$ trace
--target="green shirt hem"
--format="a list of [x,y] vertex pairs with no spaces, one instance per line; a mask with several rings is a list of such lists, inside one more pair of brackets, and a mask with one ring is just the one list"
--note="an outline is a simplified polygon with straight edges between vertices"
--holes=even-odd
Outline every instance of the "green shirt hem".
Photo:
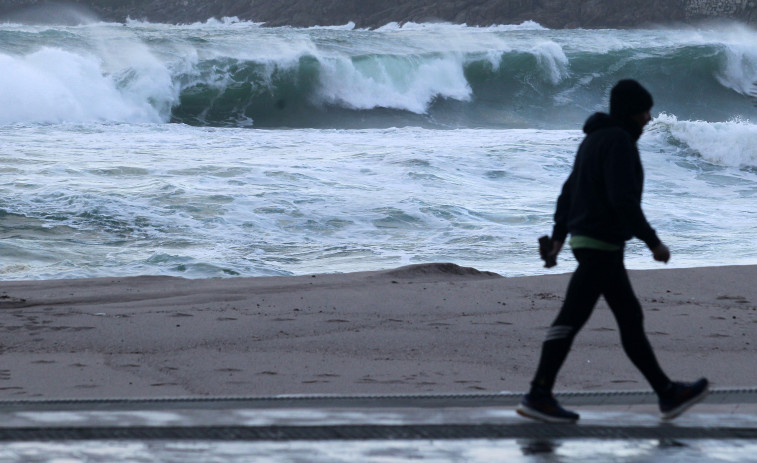
[[586,236],[579,235],[570,237],[569,244],[572,249],[591,249],[605,251],[617,251],[622,249],[622,246],[610,243]]

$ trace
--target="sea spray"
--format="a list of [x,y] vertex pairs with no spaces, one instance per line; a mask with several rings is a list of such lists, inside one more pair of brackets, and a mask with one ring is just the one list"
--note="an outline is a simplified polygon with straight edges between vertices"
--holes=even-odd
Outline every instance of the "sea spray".
[[138,88],[146,79],[138,75],[123,75],[125,82],[121,86],[114,76],[103,75],[98,58],[90,55],[84,55],[54,48],[46,47],[24,56],[12,56],[0,54],[0,85],[4,89],[0,94],[0,123],[35,122],[56,123],[74,121],[160,122],[165,120],[165,115],[161,115],[160,107],[166,108],[166,104],[161,105],[150,99],[151,92]]

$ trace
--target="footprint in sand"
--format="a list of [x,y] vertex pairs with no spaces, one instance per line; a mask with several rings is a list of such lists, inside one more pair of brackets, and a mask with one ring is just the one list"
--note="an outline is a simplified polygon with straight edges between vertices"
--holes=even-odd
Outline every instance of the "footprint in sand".
[[718,300],[727,300],[732,301],[739,304],[746,304],[750,302],[746,297],[742,296],[736,296],[722,295],[715,298]]
[[482,381],[474,380],[455,380],[454,383],[463,385],[472,384],[477,384],[481,382]]
[[85,326],[76,327],[66,326],[56,326],[52,327],[48,328],[49,331],[58,332],[62,332],[67,331],[76,332],[90,330],[95,329],[95,327]]
[[366,384],[408,384],[404,381],[395,379],[385,380],[380,380],[376,379],[366,376],[356,381],[357,383]]
[[0,308],[5,309],[9,309],[27,307],[33,304],[28,303],[26,299],[22,298],[11,297],[6,294],[2,294],[0,297]]

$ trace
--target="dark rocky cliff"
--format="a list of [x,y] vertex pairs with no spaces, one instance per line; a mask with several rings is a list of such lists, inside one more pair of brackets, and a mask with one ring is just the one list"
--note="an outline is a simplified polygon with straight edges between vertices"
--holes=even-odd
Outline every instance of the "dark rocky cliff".
[[[69,21],[78,16],[71,11],[88,12],[103,20],[122,22],[128,17],[166,23],[191,23],[209,19],[235,16],[241,19],[262,22],[272,26],[285,25],[299,26],[328,25],[341,25],[352,21],[359,27],[377,27],[390,22],[416,22],[439,21],[476,25],[509,24],[532,20],[551,28],[569,28],[632,27],[648,25],[688,22],[714,18],[736,19],[746,23],[757,24],[757,0],[638,0],[631,2],[620,0],[408,0],[389,2],[381,0],[102,0],[0,0],[0,18],[22,20],[26,17],[34,21]],[[64,10],[49,6],[63,4],[73,6],[73,10]]]

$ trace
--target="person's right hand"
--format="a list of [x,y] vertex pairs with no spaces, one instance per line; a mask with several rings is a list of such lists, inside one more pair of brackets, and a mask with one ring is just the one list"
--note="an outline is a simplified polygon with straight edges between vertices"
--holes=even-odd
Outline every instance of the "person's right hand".
[[549,255],[549,256],[554,258],[556,259],[561,250],[563,246],[564,242],[562,241],[553,240],[553,248]]
[[670,252],[668,247],[665,244],[661,243],[652,250],[654,260],[657,261],[667,263],[670,258]]
[[552,240],[552,248],[550,252],[543,257],[545,261],[545,268],[551,268],[557,265],[557,256],[560,252],[563,245],[563,241]]

